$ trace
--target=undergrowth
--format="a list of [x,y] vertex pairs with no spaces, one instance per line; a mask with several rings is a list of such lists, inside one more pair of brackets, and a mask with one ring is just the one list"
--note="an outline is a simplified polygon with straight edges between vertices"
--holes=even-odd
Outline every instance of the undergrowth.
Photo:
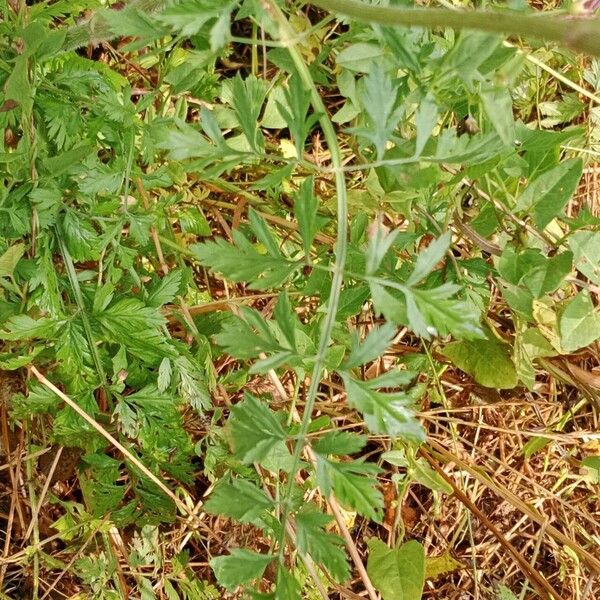
[[[596,158],[600,151],[600,61],[574,50],[597,52],[599,24],[576,5],[540,19],[522,2],[487,16],[470,11],[469,32],[440,28],[441,22],[462,27],[454,7],[413,12],[398,1],[346,6],[352,18],[328,12],[344,3],[204,0],[106,2],[4,0],[0,2],[0,124],[2,128],[0,211],[0,370],[3,467],[0,471],[1,585],[4,598],[329,598],[562,598],[593,599],[598,592],[600,448],[597,434],[600,238]],[[534,39],[502,38],[501,33],[532,34]],[[426,27],[394,27],[413,18]],[[565,44],[546,47],[536,36]]]

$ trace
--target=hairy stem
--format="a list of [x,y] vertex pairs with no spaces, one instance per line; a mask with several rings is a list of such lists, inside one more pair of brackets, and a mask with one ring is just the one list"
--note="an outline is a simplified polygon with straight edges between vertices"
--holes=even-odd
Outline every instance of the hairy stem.
[[[276,3],[270,1],[264,5],[279,28],[280,40],[289,42],[288,49],[297,71],[303,83],[311,93],[311,101],[314,111],[321,115],[319,122],[323,131],[330,153],[335,176],[337,200],[337,241],[335,251],[336,257],[328,306],[321,333],[316,359],[311,377],[311,381],[305,402],[304,412],[293,454],[293,459],[288,485],[283,499],[282,528],[283,532],[289,513],[289,500],[293,488],[294,476],[299,464],[301,454],[304,448],[314,406],[324,366],[324,360],[332,335],[343,282],[347,248],[347,227],[348,223],[347,194],[345,178],[342,168],[342,157],[335,130],[329,117],[327,110],[313,81],[308,68],[296,46],[291,41],[296,35]],[[280,553],[284,551],[282,543]]]
[[425,8],[427,9],[374,6],[353,0],[309,0],[311,4],[332,12],[336,12],[363,22],[376,23],[389,26],[447,27],[459,30],[466,29],[509,35],[519,35],[531,38],[557,42],[578,51],[593,55],[600,56],[600,19],[585,17],[559,16],[528,14],[500,11],[453,11],[445,9]]

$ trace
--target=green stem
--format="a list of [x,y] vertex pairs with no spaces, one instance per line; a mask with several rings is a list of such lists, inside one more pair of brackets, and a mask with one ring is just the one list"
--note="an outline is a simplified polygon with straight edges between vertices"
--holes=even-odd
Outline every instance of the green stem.
[[299,466],[301,454],[304,449],[324,365],[324,360],[332,335],[343,282],[347,248],[347,229],[348,221],[347,194],[345,178],[342,168],[342,157],[336,133],[325,106],[301,54],[293,42],[295,35],[286,18],[278,6],[270,0],[266,7],[274,21],[278,25],[280,41],[288,42],[288,50],[302,82],[311,93],[311,101],[314,111],[321,115],[319,122],[324,134],[330,152],[332,165],[335,170],[335,176],[337,199],[337,241],[335,250],[336,258],[328,306],[322,328],[318,349],[296,443],[294,447],[292,464],[287,487],[282,497],[282,510],[280,550],[281,559],[285,553],[284,542],[286,526],[290,510],[289,503],[294,483],[294,475]]
[[336,12],[363,22],[376,23],[387,26],[395,26],[447,27],[459,30],[466,29],[509,35],[516,35],[556,42],[575,50],[593,55],[600,56],[600,19],[585,17],[577,18],[573,16],[553,16],[541,14],[523,14],[500,11],[459,11],[431,8],[424,9],[374,6],[353,0],[311,0],[309,3],[332,12]]

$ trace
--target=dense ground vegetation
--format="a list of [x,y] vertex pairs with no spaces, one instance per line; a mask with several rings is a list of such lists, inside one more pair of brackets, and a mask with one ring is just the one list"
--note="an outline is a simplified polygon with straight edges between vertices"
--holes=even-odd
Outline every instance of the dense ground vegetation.
[[[414,16],[403,2],[370,2],[351,18],[328,11],[342,2],[203,0],[108,2],[97,0],[0,0],[0,172],[0,436],[0,598],[192,599],[228,598],[513,599],[542,598],[589,600],[600,596],[600,449],[599,420],[600,165],[600,25],[582,7],[516,2],[467,32],[444,28],[467,3],[439,2]],[[425,14],[423,28],[392,27]],[[535,10],[550,14],[530,30]],[[500,35],[533,32],[545,40]]]

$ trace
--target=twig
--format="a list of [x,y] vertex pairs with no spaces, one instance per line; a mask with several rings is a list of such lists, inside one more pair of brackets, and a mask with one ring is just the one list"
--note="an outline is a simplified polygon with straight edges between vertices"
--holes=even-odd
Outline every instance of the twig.
[[37,520],[44,501],[52,480],[55,471],[63,451],[63,447],[61,445],[57,451],[50,468],[47,474],[45,482],[37,503],[32,513],[30,523],[23,540],[28,540],[33,530],[34,524]]

